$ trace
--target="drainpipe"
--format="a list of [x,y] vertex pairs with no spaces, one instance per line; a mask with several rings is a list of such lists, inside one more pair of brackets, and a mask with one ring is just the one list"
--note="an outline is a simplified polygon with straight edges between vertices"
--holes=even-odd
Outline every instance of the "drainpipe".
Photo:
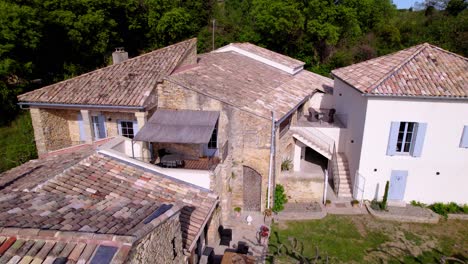
[[275,141],[275,130],[276,132],[275,125],[275,115],[273,111],[271,111],[272,117],[271,139],[270,150],[270,162],[268,179],[267,198],[267,208],[270,209],[271,207],[270,199],[271,189],[271,185],[273,169],[274,163],[273,165],[275,146],[274,147]]

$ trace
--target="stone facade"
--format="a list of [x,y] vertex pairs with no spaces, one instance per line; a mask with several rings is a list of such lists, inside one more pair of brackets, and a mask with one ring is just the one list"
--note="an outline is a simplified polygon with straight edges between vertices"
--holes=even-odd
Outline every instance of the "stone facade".
[[179,218],[181,214],[177,213],[158,226],[150,233],[137,242],[132,248],[126,263],[162,263],[160,264],[169,263],[185,263],[185,257],[183,253],[182,236]]
[[[268,180],[269,162],[270,154],[271,120],[266,119],[238,109],[219,100],[215,99],[185,88],[169,81],[164,81],[158,88],[158,107],[166,109],[182,109],[195,110],[220,111],[220,117],[218,123],[218,146],[221,147],[227,140],[229,143],[229,156],[224,163],[219,165],[213,179],[217,183],[211,186],[220,196],[223,215],[224,219],[227,215],[232,212],[234,207],[243,207],[243,166],[247,166],[252,168],[262,176],[262,181],[261,210],[265,209],[265,200]],[[225,165],[229,162],[229,166]]]
[[[103,114],[105,121],[106,136],[110,137],[119,135],[118,126],[118,121],[121,120],[135,121],[139,112],[135,113],[131,112],[107,111],[76,110],[62,109],[49,109],[31,108],[30,111],[38,154],[41,155],[54,150],[88,142],[95,140],[92,126],[90,118],[94,115]],[[82,140],[82,136],[80,136],[80,130],[78,122],[78,117],[80,113],[82,115],[85,132],[88,132],[84,138],[91,136],[91,140]],[[139,118],[140,122],[146,118],[146,115]]]

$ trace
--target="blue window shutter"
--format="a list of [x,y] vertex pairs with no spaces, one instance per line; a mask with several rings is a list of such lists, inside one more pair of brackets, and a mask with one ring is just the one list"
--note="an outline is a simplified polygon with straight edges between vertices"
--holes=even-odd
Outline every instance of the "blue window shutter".
[[85,141],[86,139],[84,127],[83,123],[83,119],[81,113],[78,113],[77,121],[78,123],[79,129],[80,141]]
[[106,137],[105,121],[105,117],[101,114],[99,115],[98,116],[99,135],[99,139],[100,137],[101,139]]
[[415,132],[413,136],[414,137],[410,151],[410,154],[414,157],[419,157],[421,156],[424,143],[425,133],[426,133],[427,123],[416,123]]
[[133,125],[134,135],[135,137],[138,132],[138,122],[137,121],[133,121]]
[[466,126],[464,126],[464,127],[461,140],[460,143],[460,147],[464,148],[468,148],[468,125]]
[[392,156],[396,154],[396,148],[398,137],[400,122],[392,122],[391,125],[390,131],[388,144],[387,149],[387,155]]

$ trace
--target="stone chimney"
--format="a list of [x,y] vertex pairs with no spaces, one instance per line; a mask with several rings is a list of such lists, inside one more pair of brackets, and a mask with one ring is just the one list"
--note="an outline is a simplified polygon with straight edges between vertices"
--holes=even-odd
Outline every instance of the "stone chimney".
[[122,62],[128,59],[128,52],[125,51],[123,47],[119,47],[115,49],[115,50],[112,54],[113,64],[117,64]]

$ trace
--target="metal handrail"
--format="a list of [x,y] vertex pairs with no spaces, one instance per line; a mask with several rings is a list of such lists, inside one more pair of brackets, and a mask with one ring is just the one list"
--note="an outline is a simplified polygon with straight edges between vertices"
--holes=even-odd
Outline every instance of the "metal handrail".
[[335,143],[333,146],[332,158],[331,162],[332,161],[333,178],[334,184],[336,194],[339,195],[340,183],[340,176],[338,172],[339,171],[337,159],[337,153]]

